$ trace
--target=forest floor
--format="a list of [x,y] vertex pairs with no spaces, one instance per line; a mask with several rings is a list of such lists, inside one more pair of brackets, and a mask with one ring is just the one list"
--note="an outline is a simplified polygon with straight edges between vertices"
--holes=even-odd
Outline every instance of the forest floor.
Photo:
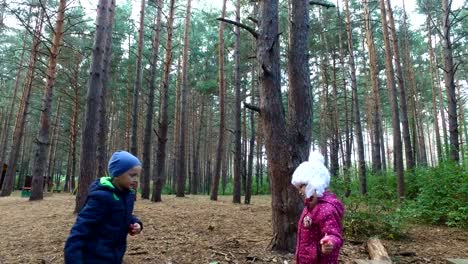
[[[163,203],[152,203],[146,200],[137,200],[135,212],[144,223],[144,229],[141,235],[128,238],[128,246],[124,264],[134,263],[195,264],[226,263],[294,263],[294,255],[277,255],[267,249],[271,238],[271,212],[269,196],[252,196],[252,205],[235,205],[231,203],[232,196],[221,196],[218,202],[211,202],[208,196],[189,196],[185,198],[176,198],[172,196],[163,196]],[[74,196],[67,194],[54,194],[39,202],[28,202],[28,199],[19,197],[19,193],[15,192],[12,196],[0,198],[0,264],[21,263],[63,263],[63,245],[76,218],[72,213],[75,203]],[[395,263],[445,263],[445,258],[468,258],[468,231],[444,227],[428,226],[413,226],[409,228],[405,239],[393,241],[383,240],[384,244]],[[364,241],[353,239],[346,239],[345,244],[341,251],[341,263],[351,263],[354,258],[368,259]]]

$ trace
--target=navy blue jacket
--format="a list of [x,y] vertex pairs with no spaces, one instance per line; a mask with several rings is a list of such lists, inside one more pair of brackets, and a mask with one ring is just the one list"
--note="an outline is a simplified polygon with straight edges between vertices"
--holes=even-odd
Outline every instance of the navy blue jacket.
[[139,223],[143,227],[140,221],[132,214],[134,206],[135,193],[129,190],[125,191],[118,190],[112,183],[110,177],[104,177],[97,180],[90,186],[86,203],[78,215],[75,223],[65,244],[65,263],[69,264],[80,263],[88,264],[97,263],[122,263],[126,248],[126,241],[130,224]]

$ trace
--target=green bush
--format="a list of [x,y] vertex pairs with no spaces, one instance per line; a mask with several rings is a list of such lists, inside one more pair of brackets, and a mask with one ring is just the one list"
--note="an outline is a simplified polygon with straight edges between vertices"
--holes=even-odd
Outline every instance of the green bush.
[[347,237],[360,238],[366,238],[374,236],[378,236],[389,239],[397,239],[402,237],[404,233],[404,221],[399,211],[394,209],[390,201],[384,201],[367,197],[361,197],[353,196],[344,200],[346,208],[343,224],[344,233]]
[[445,163],[436,168],[422,169],[416,171],[412,188],[418,191],[414,200],[408,200],[404,209],[407,217],[420,220],[432,224],[444,224],[448,226],[452,226],[468,228],[468,174],[466,168],[449,163]]

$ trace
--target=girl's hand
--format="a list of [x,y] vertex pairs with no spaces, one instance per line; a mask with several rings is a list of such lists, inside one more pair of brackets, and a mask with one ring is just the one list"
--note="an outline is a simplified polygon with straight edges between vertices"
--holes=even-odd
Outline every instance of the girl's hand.
[[325,235],[320,241],[321,246],[321,250],[323,254],[329,254],[333,251],[334,247],[333,243],[332,242],[331,237],[326,234]]
[[141,227],[139,223],[134,223],[136,224],[130,224],[129,229],[129,233],[132,237],[133,236],[137,234],[141,233]]

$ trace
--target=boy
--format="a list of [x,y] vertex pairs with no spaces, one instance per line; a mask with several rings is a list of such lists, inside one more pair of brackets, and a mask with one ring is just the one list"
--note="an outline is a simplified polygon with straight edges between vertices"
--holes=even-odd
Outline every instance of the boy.
[[65,244],[65,263],[122,263],[126,248],[126,242],[127,234],[134,235],[139,234],[143,227],[141,221],[132,214],[134,206],[134,200],[135,194],[132,188],[137,178],[141,171],[141,162],[133,155],[125,151],[118,151],[114,153],[109,161],[108,166],[110,177],[103,177],[97,180],[90,186],[86,203],[78,215],[75,223]]

